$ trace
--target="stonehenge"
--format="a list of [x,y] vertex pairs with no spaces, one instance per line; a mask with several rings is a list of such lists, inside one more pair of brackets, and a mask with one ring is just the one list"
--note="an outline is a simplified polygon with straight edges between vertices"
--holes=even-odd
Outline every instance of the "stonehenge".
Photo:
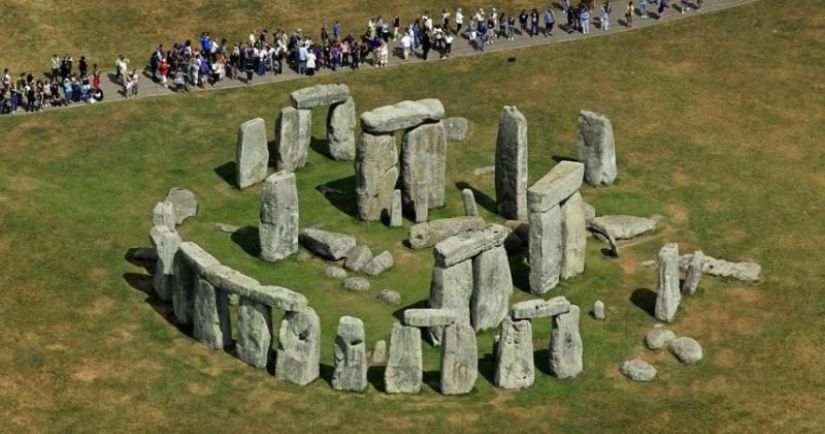
[[259,238],[261,250],[260,256],[264,261],[273,262],[284,259],[298,251],[298,235],[299,207],[296,181],[294,173],[282,170],[273,174],[266,179],[261,199],[259,234]]
[[445,326],[443,332],[441,350],[440,389],[442,394],[446,395],[465,394],[470,392],[474,386],[478,375],[478,353],[476,335],[474,330],[469,324],[462,322],[456,322]]
[[357,145],[355,163],[357,204],[360,218],[366,221],[377,221],[383,218],[389,219],[392,209],[395,187],[399,176],[398,159],[394,133],[374,134],[362,132]]
[[605,116],[588,111],[582,110],[578,116],[577,149],[578,160],[584,162],[585,168],[584,181],[590,185],[596,186],[613,184],[617,176],[617,170],[614,137],[611,122]]
[[532,325],[528,319],[514,320],[507,315],[500,324],[500,331],[498,343],[495,347],[495,354],[496,364],[494,382],[497,387],[505,389],[517,389],[530,387],[535,380]]
[[174,268],[174,258],[181,242],[181,239],[174,228],[170,229],[166,226],[154,226],[150,232],[150,240],[157,253],[157,259],[154,277],[153,278],[153,287],[158,297],[162,301],[167,302],[171,300]]
[[478,216],[478,212],[477,205],[473,191],[470,189],[463,189],[462,192],[463,203],[465,211],[466,216]]
[[291,107],[285,107],[280,112],[275,123],[275,146],[272,153],[275,155],[276,170],[293,172],[298,169],[304,167],[311,139],[311,109],[298,109]]
[[384,376],[384,385],[386,393],[395,394],[402,393],[413,394],[420,392],[423,381],[423,360],[421,342],[421,330],[415,327],[405,326],[396,321],[392,327],[390,340],[389,355]]
[[661,248],[658,257],[658,291],[655,306],[655,317],[657,320],[670,323],[674,320],[677,311],[681,300],[678,245],[675,243],[668,243]]
[[464,216],[432,220],[428,222],[415,224],[410,228],[408,240],[411,248],[418,249],[433,247],[448,238],[485,227],[487,223],[481,217],[473,216]]
[[526,220],[528,216],[527,201],[528,161],[527,120],[515,107],[505,106],[500,114],[496,144],[495,163],[495,186],[498,214],[507,219]]
[[401,147],[401,164],[402,196],[404,206],[417,223],[426,222],[428,218],[428,209],[444,206],[445,191],[446,149],[446,133],[443,123],[439,121],[434,123],[425,123],[409,129],[403,135]]
[[571,305],[569,312],[553,316],[553,328],[551,333],[550,346],[550,370],[556,377],[561,379],[574,377],[583,371],[583,366],[582,358],[583,354],[583,345],[579,330],[580,310],[578,306]]
[[299,238],[301,243],[307,250],[320,257],[332,260],[338,260],[343,259],[348,252],[356,246],[356,238],[350,235],[322,230],[313,228],[307,228],[300,231]]
[[171,203],[173,207],[173,213],[177,225],[181,224],[186,220],[197,215],[198,202],[197,199],[192,191],[181,187],[173,187],[168,192],[163,202]]
[[276,359],[275,376],[280,379],[299,385],[306,385],[318,378],[320,370],[320,319],[311,307],[306,306],[299,310],[286,312],[280,325],[279,334],[279,340]]
[[174,205],[170,202],[164,201],[162,202],[158,202],[153,209],[153,226],[164,226],[171,230],[176,230],[176,221],[174,209]]
[[236,354],[241,360],[254,367],[262,369],[267,367],[270,359],[272,337],[271,332],[271,306],[243,296],[239,301],[238,318],[237,325],[238,329],[236,347]]
[[243,189],[262,181],[267,178],[267,169],[269,161],[269,153],[266,135],[266,129],[264,120],[260,118],[256,118],[243,123],[239,128],[236,153],[236,183],[239,188]]
[[334,346],[334,373],[331,381],[333,388],[337,390],[363,392],[367,386],[367,370],[368,364],[366,350],[364,326],[360,319],[343,315],[340,319]]
[[694,295],[699,285],[703,272],[703,268],[705,257],[702,251],[699,250],[694,252],[688,264],[686,276],[681,289],[682,295]]

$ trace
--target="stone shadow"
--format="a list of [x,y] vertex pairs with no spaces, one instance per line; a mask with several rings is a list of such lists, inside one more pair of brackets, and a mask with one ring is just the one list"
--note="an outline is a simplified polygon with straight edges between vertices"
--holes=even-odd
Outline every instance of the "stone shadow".
[[520,289],[521,291],[529,294],[530,292],[529,276],[530,268],[525,262],[528,255],[527,249],[523,249],[522,251],[508,256],[508,260],[510,265],[511,273],[514,287]]
[[154,254],[155,258],[150,258],[149,255],[153,255],[154,249],[150,247],[142,247],[138,248],[130,248],[124,256],[124,259],[132,265],[143,268],[148,275],[154,273],[156,261],[156,254]]
[[213,169],[214,173],[218,175],[221,179],[231,186],[237,187],[236,181],[237,171],[237,163],[233,161],[223,164]]
[[238,245],[248,254],[254,257],[260,256],[260,248],[259,231],[257,227],[251,226],[246,226],[238,229],[231,234],[231,240]]
[[492,353],[486,353],[478,360],[478,370],[480,375],[489,381],[490,384],[495,384],[495,359]]
[[127,272],[122,275],[123,279],[133,288],[145,294],[144,302],[148,305],[169,324],[185,335],[191,338],[193,337],[192,330],[192,326],[182,326],[177,323],[171,303],[165,303],[158,298],[154,291],[153,284],[153,276],[145,274]]
[[386,388],[384,378],[386,367],[384,366],[370,366],[367,371],[367,379],[368,383],[372,385],[376,391],[381,392],[386,392]]
[[434,371],[423,371],[423,386],[428,387],[435,392],[440,394],[440,370],[436,370]]
[[475,188],[466,182],[461,181],[455,183],[456,188],[460,190],[469,189],[473,192],[477,205],[482,207],[488,211],[494,214],[498,213],[497,207],[495,199],[492,198],[486,194]]
[[357,199],[355,193],[356,186],[355,175],[335,180],[319,186],[315,188],[323,192],[322,186],[341,192],[339,193],[331,194],[324,193],[327,200],[337,209],[354,218],[359,218],[357,203]]
[[332,388],[332,379],[334,375],[335,370],[334,366],[323,363],[321,363],[319,371],[320,377],[323,381],[327,383],[330,388]]
[[428,307],[428,299],[424,299],[411,304],[400,308],[396,310],[392,313],[393,317],[403,324],[404,320],[404,314],[403,312],[407,309],[423,309]]
[[638,288],[631,293],[630,301],[636,306],[653,317],[655,316],[655,307],[657,294],[648,288]]
[[571,157],[559,155],[553,155],[552,158],[556,163],[559,163],[563,161],[577,162],[581,162],[580,160],[574,157]]
[[321,155],[330,160],[334,160],[331,155],[329,151],[329,145],[327,140],[318,138],[312,137],[310,143],[310,148],[315,152],[320,155]]
[[549,355],[550,353],[549,348],[545,348],[534,351],[534,365],[536,370],[546,375],[555,377],[554,376],[549,367]]

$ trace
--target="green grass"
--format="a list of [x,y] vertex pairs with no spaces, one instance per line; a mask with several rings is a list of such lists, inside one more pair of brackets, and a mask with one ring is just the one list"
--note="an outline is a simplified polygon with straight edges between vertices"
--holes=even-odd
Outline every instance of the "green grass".
[[[126,432],[385,431],[524,432],[815,432],[825,425],[823,414],[825,304],[819,294],[825,275],[820,259],[825,158],[822,150],[825,92],[819,79],[825,58],[820,29],[825,19],[783,1],[766,2],[635,32],[516,52],[518,63],[506,63],[508,53],[288,83],[109,104],[0,119],[5,141],[0,148],[0,282],[5,291],[0,301],[0,419],[8,432]],[[492,331],[478,334],[482,374],[472,395],[446,398],[427,386],[420,396],[388,396],[371,387],[364,395],[337,393],[320,380],[305,388],[284,384],[222,352],[205,349],[167,321],[169,311],[146,301],[146,270],[123,259],[128,249],[148,245],[152,206],[173,186],[190,187],[200,199],[200,215],[178,228],[184,239],[197,242],[223,262],[268,284],[278,284],[304,293],[322,318],[322,364],[331,365],[334,333],[341,314],[364,319],[368,345],[388,337],[394,311],[427,298],[432,261],[431,251],[407,251],[402,244],[407,232],[353,218],[352,163],[331,161],[314,150],[297,176],[302,227],[317,224],[352,234],[375,250],[390,249],[400,265],[374,281],[369,293],[350,293],[322,275],[326,264],[316,259],[266,264],[247,253],[249,241],[212,230],[215,222],[256,227],[261,187],[239,191],[227,182],[226,164],[234,160],[237,125],[253,117],[264,117],[271,132],[276,111],[287,104],[289,91],[337,78],[351,87],[359,112],[408,98],[439,97],[450,115],[468,116],[474,128],[468,141],[448,146],[448,206],[432,216],[461,215],[460,181],[494,197],[493,177],[472,175],[472,169],[492,164],[496,123],[502,105],[517,105],[529,121],[531,183],[555,165],[552,156],[574,156],[576,113],[584,108],[604,113],[614,122],[620,181],[609,188],[584,188],[582,194],[600,213],[665,214],[664,227],[624,248],[618,260],[602,256],[598,242],[589,242],[586,274],[556,289],[587,312],[596,298],[607,303],[606,323],[582,316],[585,372],[576,379],[560,381],[541,371],[533,388],[515,393],[496,390],[490,382]],[[655,321],[630,300],[635,291],[655,288],[655,269],[638,266],[667,242],[679,242],[684,253],[699,247],[713,257],[760,262],[764,280],[755,286],[705,277],[698,296],[684,300],[673,330],[700,341],[706,358],[699,366],[682,367],[670,355],[647,352],[640,342]],[[651,361],[661,374],[653,384],[632,384],[618,374],[618,364],[635,355]],[[545,320],[533,326],[538,362],[545,361],[550,325]],[[374,297],[383,288],[397,289],[404,297],[401,306],[385,306]],[[426,379],[437,382],[438,349],[425,347]],[[316,188],[324,183],[345,190],[334,206]],[[323,109],[313,113],[316,145],[323,145]],[[525,299],[523,268],[515,267],[516,301]],[[481,206],[486,219],[499,220]]]

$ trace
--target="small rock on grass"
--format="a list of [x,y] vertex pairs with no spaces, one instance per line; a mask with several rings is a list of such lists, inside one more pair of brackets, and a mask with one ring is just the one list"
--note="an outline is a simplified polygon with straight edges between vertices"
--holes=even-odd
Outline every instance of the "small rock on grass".
[[604,303],[600,300],[598,300],[594,302],[593,309],[593,317],[598,320],[605,320],[605,308]]
[[660,349],[665,347],[676,338],[676,334],[668,329],[661,327],[656,327],[645,336],[645,345],[650,349]]
[[656,369],[647,362],[640,359],[633,359],[624,362],[621,366],[620,371],[624,376],[633,381],[645,382],[653,380],[657,373]]
[[341,280],[348,278],[347,271],[340,267],[336,266],[330,266],[325,269],[325,276],[328,277]]
[[671,341],[669,347],[670,351],[678,360],[684,364],[695,364],[702,360],[703,356],[702,346],[694,339],[687,337],[680,337]]
[[396,291],[391,290],[387,289],[383,289],[385,290],[380,291],[377,298],[384,302],[388,304],[395,304],[399,303],[401,299],[401,295]]
[[343,284],[345,288],[351,291],[360,292],[364,292],[369,290],[371,286],[368,280],[362,277],[350,277],[345,279]]

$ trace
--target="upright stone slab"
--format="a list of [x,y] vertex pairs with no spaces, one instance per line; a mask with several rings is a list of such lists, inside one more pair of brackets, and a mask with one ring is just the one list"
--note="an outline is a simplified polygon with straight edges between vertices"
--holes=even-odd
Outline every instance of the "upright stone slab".
[[580,194],[576,192],[562,204],[561,208],[562,226],[562,251],[561,278],[566,280],[583,273],[585,268],[585,264],[587,231],[582,198]]
[[176,220],[174,210],[174,206],[171,202],[158,202],[153,209],[153,226],[164,226],[171,230],[176,230]]
[[583,354],[583,346],[581,337],[579,331],[580,309],[577,305],[571,305],[569,312],[557,315],[553,317],[553,328],[551,333],[550,348],[550,370],[553,375],[560,379],[574,377],[583,371],[583,366],[582,358]]
[[694,295],[699,285],[703,272],[703,267],[705,260],[705,256],[701,250],[697,250],[693,254],[688,264],[686,276],[683,284],[682,291],[682,295]]
[[655,319],[666,322],[672,322],[675,317],[677,311],[681,300],[680,283],[678,243],[667,243],[660,250],[658,258],[658,290],[655,308]]
[[256,368],[266,368],[271,351],[271,307],[246,297],[241,297],[238,311],[236,353],[239,359]]
[[174,268],[174,259],[180,245],[181,239],[177,233],[166,226],[155,226],[150,232],[150,239],[157,253],[157,259],[153,281],[153,287],[159,299],[165,302],[169,302],[172,298],[172,292]]
[[357,204],[360,218],[367,221],[374,221],[390,217],[395,188],[398,178],[398,158],[395,137],[392,133],[375,135],[363,132],[357,146],[355,163]]
[[530,387],[534,383],[535,377],[532,328],[530,320],[522,320],[514,321],[509,317],[505,317],[501,323],[499,339],[495,354],[496,367],[495,371],[494,382],[497,387],[507,389],[518,389]]
[[577,152],[579,160],[585,163],[585,172],[584,179],[588,184],[596,186],[613,184],[617,176],[617,171],[614,136],[611,123],[605,116],[588,111],[582,110],[578,116]]
[[367,372],[368,364],[366,356],[365,335],[363,323],[360,319],[348,316],[342,316],[339,321],[338,330],[334,346],[334,363],[335,369],[332,380],[332,387],[337,390],[362,392],[367,386]]
[[507,316],[510,297],[513,291],[512,278],[507,254],[504,246],[500,245],[484,252],[473,258],[473,290],[470,307],[471,322],[475,331],[485,330],[498,327],[503,318]]
[[535,294],[544,294],[558,284],[561,274],[563,253],[562,244],[562,220],[560,207],[557,205],[544,212],[531,212],[529,218],[529,244],[528,248],[530,265],[529,280],[531,292]]
[[279,379],[303,386],[318,378],[320,366],[320,321],[314,310],[308,306],[296,311],[291,311],[286,313],[281,323],[279,333],[279,342],[277,351],[275,375]]
[[266,135],[266,129],[264,120],[260,118],[256,118],[241,124],[239,130],[236,154],[237,172],[237,178],[236,180],[238,187],[242,189],[262,181],[266,179],[269,156],[268,145]]
[[276,171],[284,170],[292,172],[299,168],[304,167],[311,138],[311,111],[304,109],[296,109],[292,107],[282,109],[277,119],[275,132],[276,140],[274,152],[276,161]]
[[194,297],[197,274],[184,259],[182,251],[178,250],[173,261],[172,296],[173,311],[177,324],[182,326],[191,325],[194,306]]
[[403,206],[402,193],[400,189],[394,190],[393,201],[391,210],[390,223],[390,227],[394,228],[403,226]]
[[330,155],[333,159],[341,161],[347,161],[354,160],[356,152],[355,134],[354,134],[356,123],[356,110],[354,101],[350,96],[346,101],[334,104],[330,106],[327,120],[327,135],[328,147]]
[[395,322],[392,327],[390,342],[389,357],[385,372],[385,391],[392,394],[403,393],[415,394],[420,391],[423,380],[423,361],[421,343],[421,332],[419,328],[403,326],[399,322]]
[[478,375],[478,357],[477,342],[475,332],[469,324],[458,322],[444,327],[443,343],[441,349],[441,393],[445,395],[465,394],[470,392],[474,386]]
[[273,174],[266,179],[262,195],[260,216],[259,235],[261,250],[260,256],[264,261],[273,262],[283,259],[298,251],[299,209],[296,181],[294,173],[283,170]]
[[443,123],[439,122],[423,124],[406,131],[402,139],[401,164],[403,200],[406,207],[418,223],[426,221],[428,209],[444,206],[446,158],[446,134]]
[[495,163],[496,167],[495,176],[496,202],[499,215],[505,218],[519,220],[524,220],[528,218],[527,201],[528,159],[527,124],[526,118],[514,107],[504,106],[500,116],[497,137]]
[[[436,262],[432,276],[429,298],[429,307],[437,309],[450,309],[455,311],[458,322],[470,324],[470,302],[473,291],[473,267],[472,260],[466,260],[457,264],[446,266],[436,256]],[[440,345],[443,327],[429,327],[430,339],[434,346]]]
[[195,292],[193,319],[194,326],[193,333],[194,338],[206,346],[213,349],[221,349],[232,343],[231,327],[228,297],[226,291],[215,287],[203,278],[197,278],[197,288]]
[[478,216],[478,212],[477,205],[474,195],[473,191],[470,189],[462,189],[462,195],[465,212],[466,216]]

